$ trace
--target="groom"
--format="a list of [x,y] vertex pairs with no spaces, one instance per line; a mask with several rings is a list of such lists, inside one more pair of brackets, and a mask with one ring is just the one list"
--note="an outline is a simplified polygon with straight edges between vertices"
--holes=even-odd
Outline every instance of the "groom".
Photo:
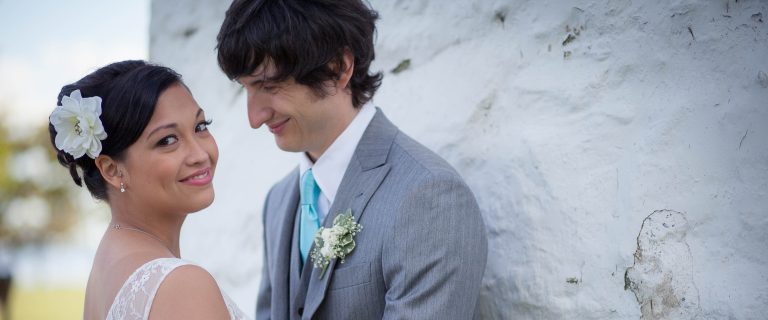
[[[248,119],[253,128],[267,126],[282,150],[302,154],[298,166],[272,188],[267,197],[263,214],[265,257],[256,313],[256,319],[469,319],[473,316],[486,263],[487,243],[483,222],[474,196],[460,176],[444,160],[400,131],[370,101],[381,81],[382,75],[368,73],[374,55],[373,40],[377,15],[360,0],[259,0],[247,1],[235,0],[228,10],[217,39],[219,65],[228,77],[242,84],[247,94]],[[341,228],[339,215],[349,211],[362,230],[354,236],[355,247],[349,252],[343,251],[324,268],[315,268],[316,258],[330,255],[328,247],[335,234],[325,232],[325,242],[314,241],[318,228]]]

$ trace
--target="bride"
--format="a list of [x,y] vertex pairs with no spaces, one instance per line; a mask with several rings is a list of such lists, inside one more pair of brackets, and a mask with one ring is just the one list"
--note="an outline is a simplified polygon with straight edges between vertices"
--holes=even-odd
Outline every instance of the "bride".
[[86,291],[84,319],[244,319],[244,315],[220,289],[212,276],[204,269],[180,258],[179,239],[181,227],[187,215],[209,206],[215,197],[212,183],[218,156],[218,148],[208,128],[210,123],[177,73],[167,68],[140,61],[122,61],[103,67],[72,84],[63,87],[58,97],[59,104],[50,116],[49,133],[60,163],[68,169],[75,183],[81,187],[83,182],[93,196],[108,203],[111,211],[111,221],[103,236],[95,256]]

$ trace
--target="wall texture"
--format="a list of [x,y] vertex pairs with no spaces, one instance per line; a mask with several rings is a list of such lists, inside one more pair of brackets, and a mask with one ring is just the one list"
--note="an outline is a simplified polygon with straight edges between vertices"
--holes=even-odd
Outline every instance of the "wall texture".
[[[464,176],[477,195],[488,228],[490,252],[480,304],[482,319],[759,319],[768,312],[768,58],[768,1],[747,0],[599,1],[500,1],[374,0],[371,5],[380,12],[375,69],[385,72],[384,84],[374,100],[401,129],[445,157]],[[228,3],[212,0],[152,1],[150,58],[179,70],[214,123],[213,129],[222,153],[216,178],[217,200],[212,207],[189,218],[183,233],[184,256],[207,267],[246,311],[253,310],[261,260],[261,206],[269,186],[296,165],[296,155],[279,152],[267,131],[248,128],[243,92],[217,69],[214,40]]]

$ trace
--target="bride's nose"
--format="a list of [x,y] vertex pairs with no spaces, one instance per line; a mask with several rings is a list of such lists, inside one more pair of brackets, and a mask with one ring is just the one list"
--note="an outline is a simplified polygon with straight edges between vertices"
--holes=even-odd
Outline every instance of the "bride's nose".
[[197,165],[202,163],[206,163],[212,157],[204,144],[207,142],[197,139],[191,139],[190,143],[188,143],[188,153],[186,159],[187,165]]

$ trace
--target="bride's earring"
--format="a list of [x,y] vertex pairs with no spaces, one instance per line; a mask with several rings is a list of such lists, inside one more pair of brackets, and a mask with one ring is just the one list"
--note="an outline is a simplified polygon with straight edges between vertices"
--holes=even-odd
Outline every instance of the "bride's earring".
[[120,186],[120,192],[123,193],[126,191],[124,182],[122,181],[123,175],[121,171],[119,175],[121,179]]

